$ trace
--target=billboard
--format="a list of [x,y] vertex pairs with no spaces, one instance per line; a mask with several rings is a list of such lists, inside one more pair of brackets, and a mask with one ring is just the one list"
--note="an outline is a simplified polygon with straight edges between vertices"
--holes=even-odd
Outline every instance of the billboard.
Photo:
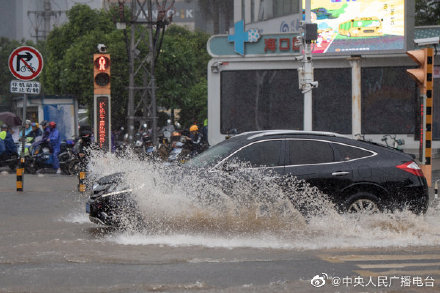
[[[330,54],[357,55],[387,51],[401,52],[405,50],[405,0],[311,0],[311,22],[318,24],[318,39],[312,46],[312,53],[317,54]],[[305,0],[302,1],[303,12],[303,19],[305,19]]]

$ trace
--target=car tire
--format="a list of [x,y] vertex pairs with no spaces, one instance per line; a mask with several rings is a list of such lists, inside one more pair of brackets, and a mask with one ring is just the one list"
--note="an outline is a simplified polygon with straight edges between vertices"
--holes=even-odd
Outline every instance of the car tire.
[[380,202],[378,198],[374,195],[368,192],[359,192],[350,196],[347,200],[345,206],[345,212],[350,213],[362,213],[371,214],[379,212],[381,210],[380,206]]

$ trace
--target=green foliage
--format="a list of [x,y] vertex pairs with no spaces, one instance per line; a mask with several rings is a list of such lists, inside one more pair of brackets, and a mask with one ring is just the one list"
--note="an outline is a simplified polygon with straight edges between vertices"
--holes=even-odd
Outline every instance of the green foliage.
[[206,86],[207,64],[210,58],[206,50],[206,45],[209,35],[199,32],[192,32],[180,26],[172,25],[167,29],[156,68],[158,91],[158,103],[163,106],[169,109],[181,109],[181,117],[180,122],[184,125],[190,124],[195,119],[200,116],[199,122],[206,118],[207,106],[207,90]]
[[127,51],[123,33],[117,30],[112,20],[112,11],[108,12],[101,10],[92,10],[88,5],[76,5],[67,12],[68,22],[52,31],[47,39],[45,50],[45,67],[41,78],[46,94],[65,95],[71,95],[77,97],[80,104],[88,106],[89,110],[93,109],[93,54],[97,52],[97,44],[107,44],[108,52],[111,56],[112,114],[113,119],[124,119],[125,114],[123,110],[126,104],[126,86],[128,79]]
[[415,5],[415,9],[416,13],[415,18],[415,25],[417,26],[436,25],[440,25],[440,2],[431,0],[416,0]]
[[[106,44],[111,58],[112,116],[113,124],[124,124],[126,115],[126,109],[128,94],[128,79],[129,75],[126,37],[121,29],[117,31],[113,22],[115,11],[92,10],[86,5],[75,5],[67,14],[69,21],[62,26],[54,29],[49,36],[45,48],[45,67],[41,78],[46,94],[71,95],[78,97],[80,104],[88,106],[89,110],[93,109],[93,66],[92,57],[96,50],[97,44],[101,43]],[[207,101],[207,90],[199,85],[201,81],[206,82],[206,67],[210,58],[206,51],[207,34],[191,32],[184,28],[177,26],[171,26],[166,30],[161,50],[156,67],[157,93],[158,105],[168,108],[181,109],[185,117],[191,116],[195,113],[206,113]],[[148,49],[148,43],[139,45],[138,49],[145,53]],[[187,100],[189,96],[199,99],[192,103]],[[142,75],[137,75],[137,83],[141,83]]]

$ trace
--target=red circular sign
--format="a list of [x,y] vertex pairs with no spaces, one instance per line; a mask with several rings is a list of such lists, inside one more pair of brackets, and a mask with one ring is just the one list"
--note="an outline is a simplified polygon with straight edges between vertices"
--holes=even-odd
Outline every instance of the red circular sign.
[[21,80],[31,80],[35,78],[40,74],[43,67],[43,61],[42,56],[40,52],[34,48],[29,46],[24,46],[16,48],[9,57],[8,65],[11,72],[15,77]]

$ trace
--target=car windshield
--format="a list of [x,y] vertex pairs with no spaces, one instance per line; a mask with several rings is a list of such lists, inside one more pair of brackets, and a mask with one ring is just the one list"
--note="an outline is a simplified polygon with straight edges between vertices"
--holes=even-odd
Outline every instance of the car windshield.
[[224,158],[234,150],[237,149],[237,142],[233,139],[229,139],[218,144],[212,147],[205,151],[188,161],[185,165],[189,167],[198,168],[204,168],[212,165],[216,163],[220,160]]

